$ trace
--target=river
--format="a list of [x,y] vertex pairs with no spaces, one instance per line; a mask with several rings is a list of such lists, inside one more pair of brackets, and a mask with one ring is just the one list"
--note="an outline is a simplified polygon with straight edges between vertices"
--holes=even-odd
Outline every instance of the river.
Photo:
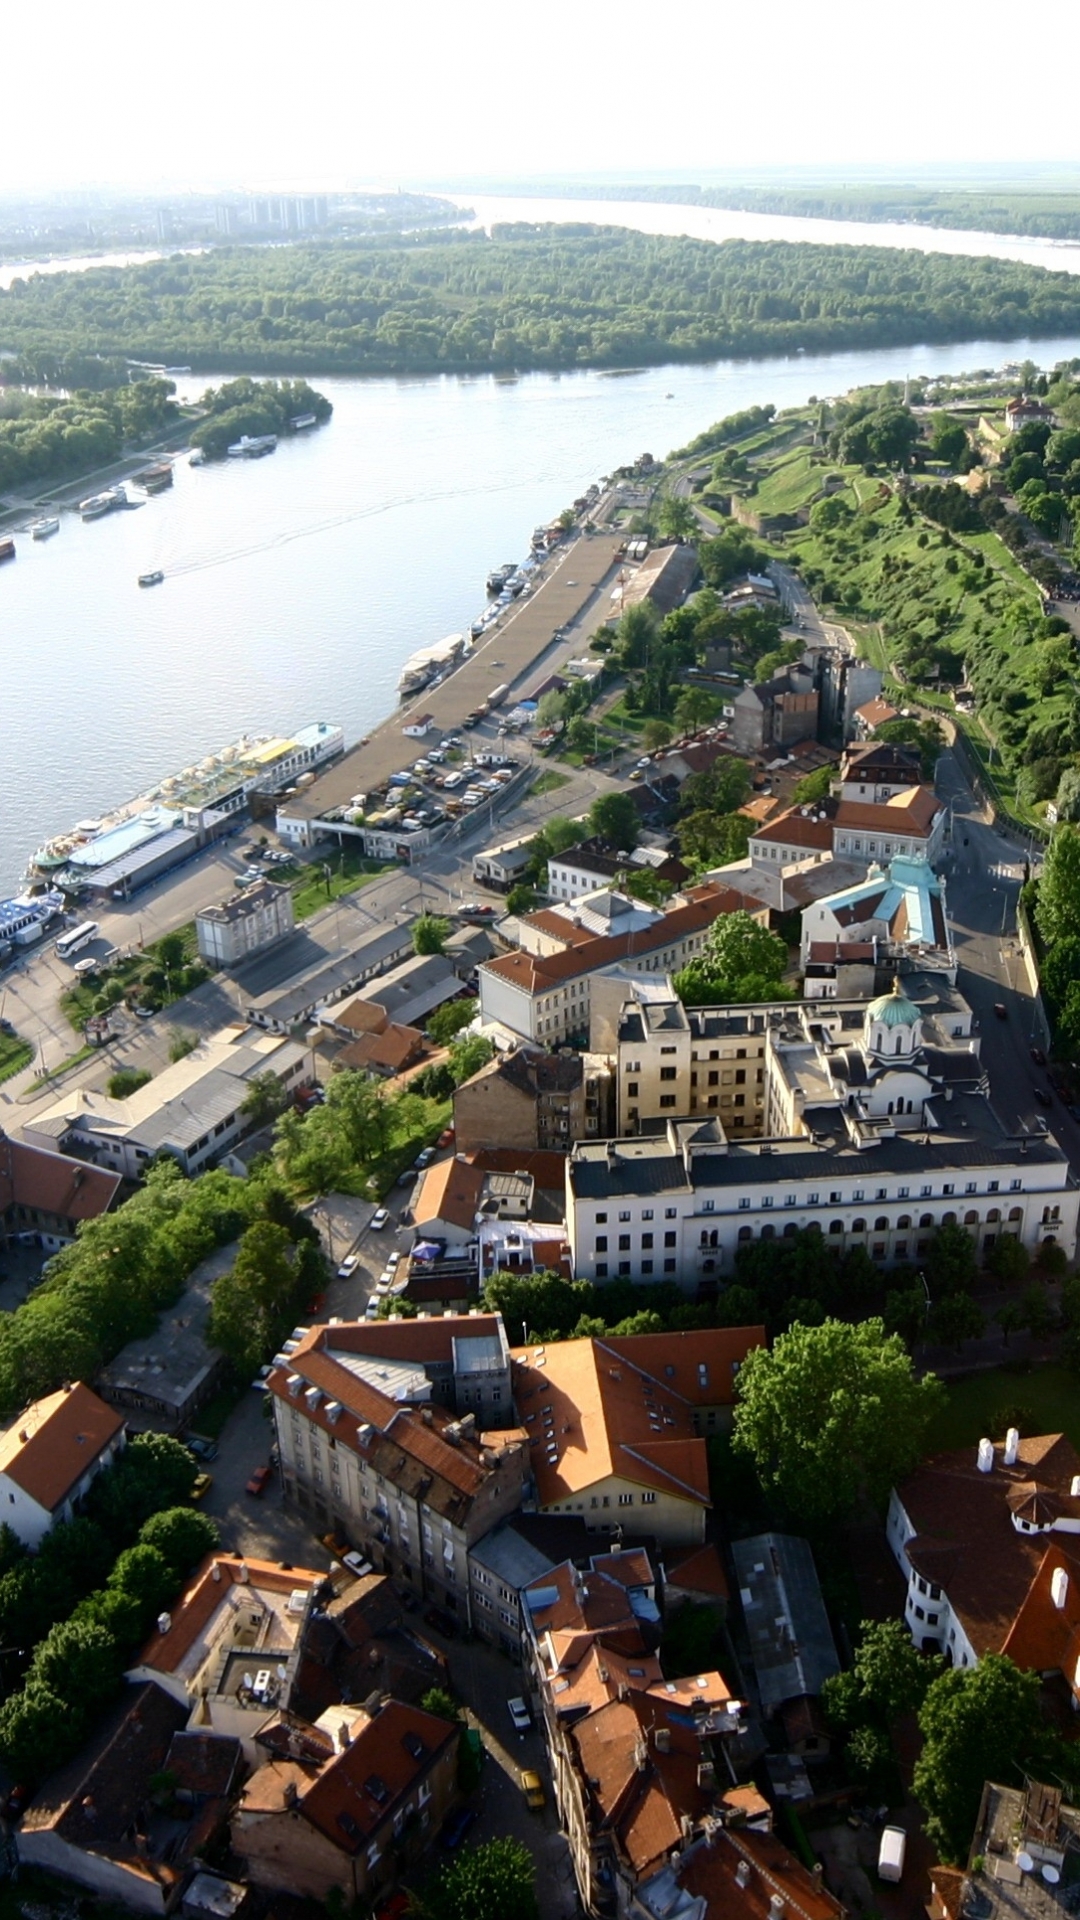
[[[551,518],[591,481],[645,450],[663,456],[727,413],[756,402],[786,406],[906,374],[959,372],[1031,357],[1043,364],[1080,354],[1080,338],[992,342],[656,368],[621,376],[591,372],[501,378],[319,379],[336,410],[328,426],[285,444],[263,462],[177,467],[175,488],[138,509],[86,524],[66,512],[58,536],[39,544],[19,536],[17,561],[0,569],[0,675],[10,747],[0,759],[0,895],[17,886],[32,848],[84,817],[95,816],[246,732],[286,732],[317,718],[340,722],[351,740],[392,709],[401,662],[419,646],[465,626],[482,606],[488,567],[524,555],[533,526]],[[543,217],[629,219],[625,205],[545,202]],[[646,205],[642,212],[675,233],[704,210]],[[164,585],[140,591],[135,576],[154,567],[166,572]],[[215,376],[182,384],[195,394]]]

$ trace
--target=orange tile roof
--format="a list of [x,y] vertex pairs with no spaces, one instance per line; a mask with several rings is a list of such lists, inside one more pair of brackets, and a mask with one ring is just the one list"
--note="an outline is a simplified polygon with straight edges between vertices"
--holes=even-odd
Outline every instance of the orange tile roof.
[[473,1227],[484,1186],[483,1171],[454,1156],[433,1165],[426,1170],[414,1211],[414,1218],[419,1228],[428,1222],[443,1221],[469,1231]]
[[601,1343],[605,1349],[648,1375],[693,1406],[731,1405],[734,1401],[737,1372],[751,1351],[766,1344],[764,1326],[696,1330],[692,1333],[659,1333],[628,1336],[604,1335]]
[[388,1016],[383,1006],[358,996],[342,1007],[334,1007],[332,1014],[332,1025],[346,1028],[359,1034],[377,1034],[383,1032],[388,1024]]
[[833,842],[833,829],[831,821],[805,816],[797,810],[785,813],[756,830],[752,836],[753,841],[789,845],[819,850],[831,850]]
[[337,1060],[338,1066],[361,1069],[368,1067],[383,1067],[396,1073],[416,1059],[425,1046],[424,1035],[416,1028],[391,1022],[381,1032],[368,1032],[344,1047]]
[[301,1814],[333,1844],[351,1855],[359,1851],[370,1835],[392,1817],[396,1806],[458,1735],[459,1727],[400,1700],[388,1699],[373,1716],[362,1715],[352,1728],[349,1746],[321,1768],[300,1799]]
[[517,1349],[512,1356],[515,1402],[530,1438],[530,1460],[542,1506],[550,1505],[614,1475],[701,1505],[710,1504],[705,1442],[695,1435],[688,1404],[666,1384],[625,1363],[602,1340],[580,1339],[549,1344],[541,1366],[535,1365],[536,1348]]
[[869,727],[873,728],[899,718],[899,711],[883,698],[877,697],[866,702],[855,710],[856,717]]
[[0,1218],[12,1205],[21,1205],[59,1218],[77,1221],[96,1218],[111,1206],[121,1182],[122,1175],[75,1160],[68,1156],[12,1139],[0,1129]]
[[[1074,1537],[1066,1536],[1048,1546],[1001,1650],[1020,1667],[1042,1673],[1060,1671],[1076,1698],[1080,1699],[1076,1660],[1080,1654],[1080,1541],[1076,1541],[1076,1551],[1068,1551]],[[1055,1574],[1065,1575],[1063,1605],[1056,1605],[1051,1593]]]
[[903,789],[881,804],[842,800],[836,805],[835,826],[894,831],[911,831],[917,834],[927,834],[942,808],[932,790],[921,786]]
[[665,1583],[667,1588],[695,1594],[708,1594],[725,1601],[730,1597],[730,1586],[718,1549],[714,1543],[708,1542],[680,1559],[674,1564],[668,1563]]
[[73,1384],[29,1405],[0,1439],[0,1471],[41,1507],[51,1513],[64,1502],[75,1485],[124,1428],[124,1418],[82,1383]]
[[591,973],[628,957],[636,958],[684,939],[693,933],[706,931],[721,914],[744,908],[760,914],[760,902],[747,899],[730,887],[710,883],[689,890],[685,904],[672,909],[644,930],[613,936],[596,936],[578,946],[540,957],[517,950],[484,964],[481,970],[533,994],[542,993],[568,979]]
[[[844,1920],[846,1909],[795,1857],[775,1834],[748,1828],[716,1828],[710,1846],[702,1842],[677,1866],[677,1878],[684,1891],[706,1902],[703,1920],[769,1920],[775,1898],[787,1920]],[[746,1885],[739,1883],[740,1866]]]
[[[315,1570],[294,1567],[286,1568],[277,1563],[219,1553],[208,1555],[196,1570],[191,1583],[172,1607],[167,1631],[156,1631],[143,1646],[134,1664],[136,1668],[150,1668],[159,1673],[174,1673],[234,1588],[249,1585],[285,1595],[299,1588],[316,1589],[327,1577]],[[241,1569],[246,1569],[248,1579],[241,1579]]]
[[321,1328],[313,1332],[313,1338],[323,1337],[323,1343],[337,1351],[397,1360],[445,1364],[452,1361],[454,1340],[479,1337],[496,1332],[499,1316],[493,1313],[463,1313],[412,1319],[398,1318],[383,1320],[352,1322],[331,1329]]
[[487,1147],[470,1152],[466,1157],[470,1164],[490,1172],[525,1172],[531,1175],[538,1190],[556,1192],[562,1195],[565,1191],[566,1154],[551,1150]]

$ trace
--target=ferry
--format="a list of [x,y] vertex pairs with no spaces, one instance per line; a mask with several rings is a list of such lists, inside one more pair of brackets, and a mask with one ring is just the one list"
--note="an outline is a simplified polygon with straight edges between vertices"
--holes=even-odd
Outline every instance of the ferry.
[[405,663],[399,679],[398,692],[400,698],[407,699],[430,684],[437,675],[444,675],[459,663],[466,646],[466,636],[455,632],[436,644],[419,650]]
[[0,540],[0,562],[12,560],[16,557],[16,551],[14,539],[7,537]]
[[173,486],[173,470],[170,462],[159,462],[133,476],[133,483],[149,494],[156,494]]
[[312,411],[291,417],[289,424],[292,432],[298,432],[312,428],[317,424],[317,416]]
[[511,563],[491,570],[487,577],[486,584],[487,592],[492,595],[498,594],[505,586],[510,577],[517,571],[516,563]]
[[118,509],[127,507],[130,503],[124,487],[120,485],[90,497],[79,503],[79,511],[83,520],[91,520]]
[[29,529],[31,536],[34,540],[45,540],[59,531],[60,523],[59,516],[46,516],[31,524]]
[[276,448],[278,438],[274,435],[251,436],[243,434],[238,442],[228,446],[227,451],[229,458],[260,458],[272,453]]
[[165,576],[162,570],[154,570],[138,575],[138,584],[140,588],[148,588],[163,582]]

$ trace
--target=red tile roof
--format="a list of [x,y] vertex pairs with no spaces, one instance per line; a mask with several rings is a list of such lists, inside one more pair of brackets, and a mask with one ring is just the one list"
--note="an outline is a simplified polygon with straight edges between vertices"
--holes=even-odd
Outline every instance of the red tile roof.
[[467,1231],[473,1228],[484,1186],[484,1176],[481,1170],[454,1156],[436,1163],[425,1171],[413,1215],[419,1228],[430,1222],[443,1221]]
[[707,884],[689,890],[685,904],[673,908],[648,927],[633,933],[588,938],[585,942],[542,957],[518,950],[486,963],[480,970],[519,987],[530,994],[542,993],[568,979],[589,973],[628,957],[636,958],[682,941],[695,932],[705,932],[719,916],[745,907],[760,915],[761,902],[749,900],[730,887]]
[[175,1673],[183,1659],[235,1588],[247,1585],[286,1595],[299,1588],[316,1589],[327,1576],[314,1570],[293,1567],[285,1568],[276,1563],[220,1553],[208,1555],[196,1570],[189,1585],[172,1607],[167,1630],[155,1632],[145,1643],[134,1665],[139,1669],[150,1669],[163,1674]]
[[600,1344],[607,1350],[661,1384],[693,1406],[733,1405],[738,1371],[750,1351],[765,1345],[766,1338],[764,1326],[703,1329],[690,1334],[674,1333],[639,1334],[631,1336],[603,1335]]
[[61,1219],[79,1221],[95,1218],[110,1208],[121,1182],[121,1175],[89,1165],[68,1156],[12,1139],[0,1129],[0,1217],[13,1205],[20,1205]]
[[457,1740],[460,1728],[419,1708],[391,1698],[370,1718],[362,1714],[352,1728],[349,1746],[324,1765],[302,1794],[299,1802],[302,1815],[337,1847],[350,1854],[357,1853],[371,1834],[387,1821],[404,1795],[427,1773],[438,1756]]
[[49,1514],[59,1508],[104,1450],[114,1442],[124,1427],[124,1418],[80,1382],[30,1404],[0,1438],[0,1471]]

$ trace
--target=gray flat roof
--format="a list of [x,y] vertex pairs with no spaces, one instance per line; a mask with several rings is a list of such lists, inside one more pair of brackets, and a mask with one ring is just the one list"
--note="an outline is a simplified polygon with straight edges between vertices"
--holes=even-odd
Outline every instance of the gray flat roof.
[[349,952],[334,959],[323,959],[292,982],[278,989],[271,989],[251,999],[247,1004],[251,1017],[285,1026],[304,1018],[318,1005],[336,1000],[364,985],[373,969],[377,972],[411,948],[411,924],[382,928]]
[[195,920],[207,920],[215,924],[230,924],[248,917],[279,896],[290,891],[287,886],[263,879],[235,893],[218,904],[201,910]]
[[509,1586],[518,1591],[548,1573],[560,1563],[524,1538],[510,1525],[495,1530],[470,1548],[470,1557]]
[[800,1537],[772,1532],[731,1542],[742,1606],[763,1711],[768,1715],[786,1701],[802,1696],[818,1697],[825,1679],[839,1672],[839,1664],[809,1543]]

